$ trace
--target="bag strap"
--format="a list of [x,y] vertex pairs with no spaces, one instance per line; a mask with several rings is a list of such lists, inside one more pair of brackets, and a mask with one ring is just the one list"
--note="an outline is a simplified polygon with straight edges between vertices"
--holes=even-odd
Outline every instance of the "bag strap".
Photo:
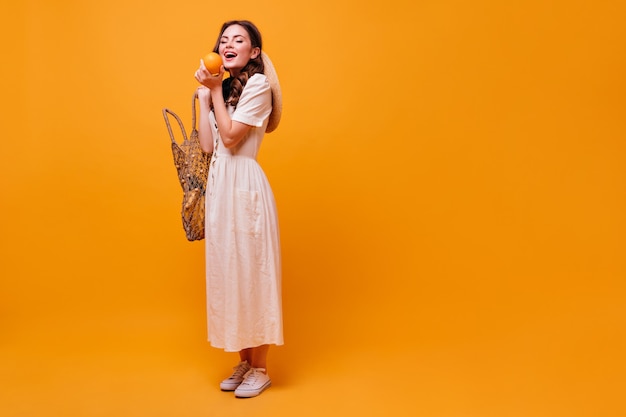
[[[177,143],[174,136],[169,119],[168,114],[174,117],[178,123],[182,133],[184,141],[187,141],[187,135],[182,121],[179,116],[169,109],[165,107],[162,112],[172,143]],[[192,130],[195,131],[197,130],[196,121],[196,101],[198,98],[197,90],[195,90],[192,99]]]
[[195,131],[197,130],[196,121],[196,101],[198,98],[197,88],[192,96],[192,130]]
[[174,117],[178,123],[180,127],[181,131],[183,135],[184,141],[187,141],[187,137],[185,129],[183,124],[180,118],[173,112],[167,108],[164,108],[162,111],[168,131],[172,142],[173,143],[178,144],[174,136],[170,123],[169,119],[168,114]]

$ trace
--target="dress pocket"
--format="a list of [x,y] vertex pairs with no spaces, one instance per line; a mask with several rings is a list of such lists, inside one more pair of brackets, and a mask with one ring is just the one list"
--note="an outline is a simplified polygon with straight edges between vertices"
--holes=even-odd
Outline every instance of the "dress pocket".
[[256,191],[251,191],[240,189],[236,190],[237,196],[237,200],[235,204],[234,214],[235,218],[235,226],[238,232],[247,234],[252,237],[257,237],[260,233],[260,214],[259,193]]

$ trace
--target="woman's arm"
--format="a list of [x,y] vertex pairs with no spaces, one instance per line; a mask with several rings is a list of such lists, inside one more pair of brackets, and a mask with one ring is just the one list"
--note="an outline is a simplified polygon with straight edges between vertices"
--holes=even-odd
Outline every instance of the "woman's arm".
[[198,123],[198,135],[201,148],[208,153],[212,153],[214,146],[214,140],[210,124],[210,120],[209,116],[210,112],[211,98],[210,90],[203,86],[198,88],[197,92],[198,94],[199,107],[200,111]]
[[237,146],[245,136],[251,128],[251,126],[231,119],[224,102],[221,85],[219,89],[211,89],[211,95],[214,105],[214,112],[221,138],[223,143],[226,148],[231,148]]
[[[214,76],[205,68],[204,61],[200,60],[200,66],[196,72],[195,77],[198,81],[210,91],[209,99],[205,99],[207,103],[213,102],[213,108],[220,136],[226,148],[231,148],[237,146],[249,131],[251,126],[231,119],[224,102],[222,91],[222,81],[224,73],[224,66],[221,67],[218,75]],[[213,142],[211,142],[211,151],[213,146]]]

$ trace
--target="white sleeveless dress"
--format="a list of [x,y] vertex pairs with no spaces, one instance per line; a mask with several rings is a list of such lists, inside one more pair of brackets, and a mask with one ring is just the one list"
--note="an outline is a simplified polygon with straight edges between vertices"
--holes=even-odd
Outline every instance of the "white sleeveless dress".
[[247,135],[237,147],[229,149],[224,146],[218,132],[213,112],[209,114],[215,146],[209,174],[206,196],[206,279],[208,328],[208,340],[212,346],[233,352],[265,344],[283,345],[282,307],[281,302],[281,258],[276,204],[268,180],[256,159],[265,131],[271,109],[271,89],[264,74],[254,74],[248,81],[242,92],[236,110],[229,106],[229,112],[233,121],[238,121],[252,126]]

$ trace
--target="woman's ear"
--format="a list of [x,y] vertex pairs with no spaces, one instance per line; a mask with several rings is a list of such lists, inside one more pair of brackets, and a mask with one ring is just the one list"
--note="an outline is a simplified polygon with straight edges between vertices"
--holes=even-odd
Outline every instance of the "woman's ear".
[[259,47],[254,47],[251,55],[252,59],[256,59],[260,54],[261,51]]

